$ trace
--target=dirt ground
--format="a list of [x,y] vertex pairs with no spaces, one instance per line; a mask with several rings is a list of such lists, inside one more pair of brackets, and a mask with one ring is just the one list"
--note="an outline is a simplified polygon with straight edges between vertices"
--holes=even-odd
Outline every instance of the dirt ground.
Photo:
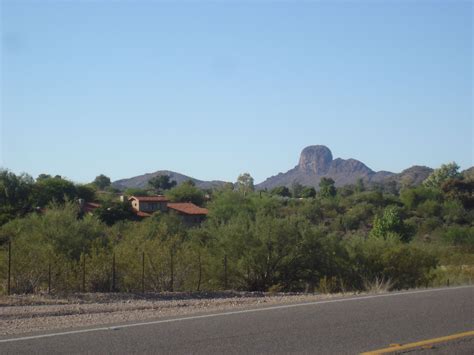
[[24,334],[41,331],[54,330],[64,330],[86,326],[114,324],[135,321],[142,321],[167,317],[184,316],[201,313],[234,310],[263,305],[272,305],[315,301],[342,296],[339,294],[328,295],[316,294],[278,294],[228,291],[230,292],[198,293],[156,293],[136,294],[114,293],[88,293],[63,296],[33,295],[0,296],[0,335]]

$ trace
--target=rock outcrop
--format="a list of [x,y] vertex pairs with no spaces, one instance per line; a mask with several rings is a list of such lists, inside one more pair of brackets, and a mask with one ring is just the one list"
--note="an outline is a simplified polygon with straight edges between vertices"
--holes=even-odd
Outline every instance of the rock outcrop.
[[333,159],[332,153],[328,147],[321,145],[315,145],[304,148],[301,153],[298,165],[294,168],[285,173],[281,173],[275,176],[269,178],[256,186],[259,189],[270,189],[279,186],[285,186],[290,187],[294,182],[307,186],[312,186],[317,188],[322,177],[332,178],[335,182],[336,186],[341,186],[356,183],[358,179],[363,179],[366,183],[375,182],[381,182],[387,178],[395,174],[385,171],[375,172],[358,160],[352,159],[343,159],[339,158]]
[[[413,166],[397,174],[386,171],[375,172],[360,161],[353,159],[344,159],[338,158],[334,159],[331,150],[323,145],[311,145],[302,150],[298,163],[294,168],[269,178],[256,186],[257,189],[270,189],[280,186],[290,187],[295,183],[318,188],[322,177],[333,178],[337,187],[355,183],[361,178],[367,185],[376,184],[389,184],[397,187],[418,185],[427,178],[433,169],[423,166]],[[133,188],[146,188],[149,179],[161,175],[168,175],[179,184],[187,180],[191,180],[200,188],[205,189],[218,187],[224,185],[224,181],[204,181],[171,171],[161,170],[155,172],[115,181],[112,185],[120,189]],[[462,172],[467,176],[474,176],[473,168]]]

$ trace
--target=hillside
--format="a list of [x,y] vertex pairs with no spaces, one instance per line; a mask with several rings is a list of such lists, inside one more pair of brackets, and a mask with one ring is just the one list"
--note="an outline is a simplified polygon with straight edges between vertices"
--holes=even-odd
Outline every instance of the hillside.
[[335,182],[335,186],[342,186],[356,183],[358,179],[363,179],[366,183],[377,182],[382,182],[396,174],[385,171],[375,172],[360,161],[353,159],[343,159],[339,158],[333,159],[332,153],[326,146],[320,145],[315,145],[304,148],[300,156],[299,163],[292,169],[288,171],[269,178],[256,186],[257,189],[270,189],[279,186],[286,186],[290,187],[294,182],[307,186],[312,186],[317,188],[322,177],[332,178]]
[[[376,184],[395,184],[399,187],[404,186],[417,186],[430,175],[433,169],[425,166],[413,166],[404,170],[400,174],[386,171],[374,171],[359,160],[338,158],[334,159],[332,153],[328,147],[321,145],[314,145],[303,148],[297,165],[288,171],[268,178],[255,186],[257,190],[270,189],[279,186],[285,186],[289,187],[296,182],[305,186],[312,186],[317,188],[322,177],[331,178],[335,181],[335,186],[342,186],[355,183],[361,178],[367,185]],[[118,180],[111,184],[118,189],[134,188],[146,188],[149,179],[161,175],[168,175],[179,184],[187,180],[192,180],[200,189],[208,189],[222,186],[226,182],[217,180],[209,181],[204,181],[172,171],[160,170],[155,172]],[[467,175],[473,171],[466,171]]]
[[202,189],[208,189],[221,186],[226,182],[217,180],[211,181],[205,181],[193,178],[176,172],[165,170],[160,170],[152,173],[148,173],[130,178],[121,179],[113,182],[112,185],[114,187],[122,190],[128,188],[146,188],[149,180],[154,177],[162,175],[169,175],[171,179],[176,181],[179,185],[185,181],[192,180],[196,186]]

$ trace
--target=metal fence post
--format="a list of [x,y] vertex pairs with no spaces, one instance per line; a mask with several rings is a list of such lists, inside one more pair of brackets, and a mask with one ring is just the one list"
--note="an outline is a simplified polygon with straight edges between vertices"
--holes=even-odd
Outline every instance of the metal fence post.
[[113,253],[112,264],[112,280],[111,291],[114,292],[115,292],[116,284],[116,264],[115,253]]
[[86,263],[86,256],[87,255],[83,254],[82,267],[82,292],[85,292],[86,284],[85,277],[86,279],[86,269],[85,271]]
[[142,267],[141,284],[141,289],[142,293],[144,293],[145,285],[145,253],[143,250],[142,255]]
[[7,294],[10,295],[11,293],[11,240],[9,240],[8,243],[8,271],[7,290]]
[[198,281],[197,290],[199,293],[201,284],[202,278],[202,266],[201,257],[201,253],[199,250],[198,257],[198,264],[199,268]]
[[225,253],[224,258],[224,289],[227,290],[228,286],[227,269],[227,256]]
[[174,254],[173,249],[171,249],[170,258],[170,292],[173,292],[174,280]]
[[48,294],[52,293],[51,292],[51,262],[49,262],[48,267]]

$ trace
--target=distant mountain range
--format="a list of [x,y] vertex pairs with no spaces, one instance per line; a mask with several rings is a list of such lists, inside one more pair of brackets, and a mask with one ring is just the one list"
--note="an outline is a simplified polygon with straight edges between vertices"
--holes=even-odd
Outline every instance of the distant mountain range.
[[[376,184],[386,184],[407,185],[411,186],[418,185],[430,175],[433,169],[425,166],[413,166],[398,173],[383,171],[374,171],[358,160],[350,159],[333,158],[331,151],[325,146],[319,145],[304,147],[299,159],[298,165],[286,172],[268,178],[255,186],[257,190],[270,189],[280,186],[290,187],[295,183],[317,188],[322,177],[333,178],[337,187],[356,183],[358,179],[362,179],[367,185]],[[176,172],[165,170],[160,170],[155,172],[116,181],[111,185],[119,189],[134,188],[146,188],[149,179],[161,175],[168,175],[179,184],[187,180],[192,180],[200,189],[208,189],[222,186],[226,182],[217,180],[213,181],[202,181]],[[472,172],[472,167],[464,172]]]
[[148,182],[151,178],[162,175],[166,175],[170,176],[170,179],[176,181],[178,185],[186,181],[190,180],[194,182],[196,186],[202,189],[208,189],[217,187],[221,186],[226,183],[223,181],[204,181],[193,178],[179,173],[167,170],[160,170],[155,172],[115,181],[112,184],[113,187],[123,190],[127,188],[148,188]]
[[383,183],[394,181],[395,183],[408,182],[412,185],[416,185],[422,182],[434,169],[422,166],[414,166],[398,174],[386,171],[375,172],[360,161],[353,159],[343,159],[339,158],[333,159],[332,152],[325,146],[319,145],[305,147],[301,153],[298,165],[286,172],[268,178],[264,181],[256,186],[257,189],[271,189],[278,186],[285,186],[290,187],[294,182],[307,186],[318,187],[320,180],[324,177],[333,179],[336,186],[342,186],[356,183],[358,179],[362,179],[366,184]]

